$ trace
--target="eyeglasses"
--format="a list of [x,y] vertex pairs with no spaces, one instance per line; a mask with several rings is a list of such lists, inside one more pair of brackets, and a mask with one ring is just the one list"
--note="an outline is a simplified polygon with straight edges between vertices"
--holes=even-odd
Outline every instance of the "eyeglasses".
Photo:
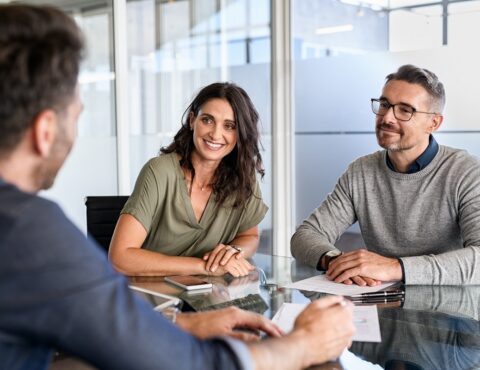
[[377,115],[382,116],[386,115],[389,109],[393,107],[393,113],[396,119],[402,121],[409,121],[415,113],[434,114],[438,114],[435,112],[429,112],[419,111],[415,109],[415,108],[405,104],[390,104],[387,100],[383,99],[375,99],[371,98],[371,105],[373,113]]

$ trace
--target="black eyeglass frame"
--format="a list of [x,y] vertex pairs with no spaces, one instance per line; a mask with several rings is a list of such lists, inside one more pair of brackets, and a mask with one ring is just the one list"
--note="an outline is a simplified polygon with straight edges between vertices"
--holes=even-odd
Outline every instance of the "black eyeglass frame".
[[[420,111],[413,107],[403,103],[396,104],[392,104],[387,101],[388,100],[382,99],[371,98],[371,107],[372,111],[375,115],[384,116],[388,111],[391,107],[393,109],[393,113],[396,119],[400,121],[406,122],[410,121],[413,116],[415,113],[432,114],[436,115],[439,113],[435,112],[432,112]],[[409,119],[404,119],[398,118],[395,112],[395,107],[400,105],[407,106],[411,108],[412,112]],[[380,103],[380,102],[384,101],[387,105],[388,103],[388,108],[385,114],[380,114],[374,111],[374,102]]]

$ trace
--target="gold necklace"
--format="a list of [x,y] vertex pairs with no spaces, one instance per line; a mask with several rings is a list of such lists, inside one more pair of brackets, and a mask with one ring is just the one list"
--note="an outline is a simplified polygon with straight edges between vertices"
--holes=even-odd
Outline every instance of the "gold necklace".
[[198,186],[202,192],[203,192],[206,186],[208,186],[208,184],[202,186]]
[[207,183],[208,184],[201,185],[197,183],[191,181],[193,180],[190,179],[186,179],[187,183],[188,182],[190,189],[191,190],[192,189],[194,185],[203,192],[203,191],[207,189],[209,188],[207,187],[212,185]]
[[[190,193],[192,189],[194,184],[194,182],[190,177],[187,177],[187,174],[185,170],[184,171],[184,177],[185,181],[189,184],[188,186],[190,189]],[[208,184],[201,185],[197,183],[196,185],[202,192],[210,186],[213,185],[210,183],[206,183]]]

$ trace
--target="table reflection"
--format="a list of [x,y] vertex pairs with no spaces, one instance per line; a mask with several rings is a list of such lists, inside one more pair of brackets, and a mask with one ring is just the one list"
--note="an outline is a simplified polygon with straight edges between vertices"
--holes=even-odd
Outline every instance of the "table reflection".
[[[381,343],[354,342],[350,350],[353,354],[366,361],[363,366],[357,365],[352,370],[370,369],[372,364],[378,364],[387,370],[468,369],[480,369],[480,286],[406,286],[404,306],[397,307],[378,305],[379,319],[382,339]],[[261,296],[268,306],[263,315],[272,318],[284,302],[305,303],[326,295],[322,293],[301,291],[283,288],[287,284],[319,274],[315,269],[298,263],[291,258],[257,254],[252,260],[257,269],[247,277],[235,278],[230,276],[206,278],[213,283],[213,290],[192,295],[166,283],[160,277],[134,278],[130,280],[132,284],[163,293],[174,295],[186,300],[216,304],[255,294]],[[351,369],[338,362],[321,365],[315,369]]]
[[466,369],[480,369],[480,326],[478,320],[478,315],[480,292],[480,287],[445,287],[407,286],[404,306],[400,309],[379,309],[379,317],[382,339],[382,343],[353,343],[352,351],[363,356],[370,361],[377,362],[389,370]]

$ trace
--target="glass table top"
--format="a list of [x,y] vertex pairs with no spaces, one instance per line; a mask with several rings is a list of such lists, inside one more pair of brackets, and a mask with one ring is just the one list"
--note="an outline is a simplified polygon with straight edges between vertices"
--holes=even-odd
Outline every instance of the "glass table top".
[[[378,343],[354,342],[349,350],[359,357],[389,370],[466,369],[480,369],[480,286],[401,286],[405,291],[405,300],[402,306],[398,304],[377,305],[382,341]],[[229,275],[222,277],[206,277],[213,285],[213,290],[188,293],[167,283],[160,277],[130,277],[130,284],[179,297],[185,302],[185,309],[201,306],[217,305],[246,297],[260,297],[267,305],[257,305],[255,310],[271,319],[284,302],[307,303],[326,294],[283,288],[287,284],[319,274],[315,269],[301,264],[292,258],[258,254],[253,257],[253,261],[257,268],[249,276],[234,278]],[[331,363],[317,368],[341,369],[340,364]]]

